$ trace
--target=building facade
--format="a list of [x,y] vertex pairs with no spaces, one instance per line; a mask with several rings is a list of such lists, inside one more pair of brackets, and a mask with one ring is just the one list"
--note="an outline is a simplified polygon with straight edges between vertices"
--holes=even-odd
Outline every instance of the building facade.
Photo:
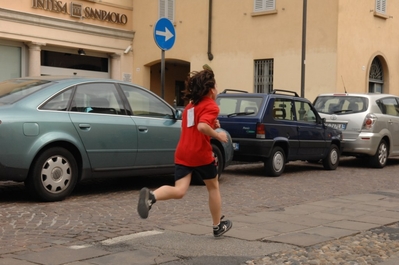
[[312,100],[320,93],[335,92],[378,92],[399,94],[399,23],[399,4],[392,0],[365,0],[359,1],[339,0],[164,0],[133,0],[133,28],[136,33],[133,43],[133,81],[159,93],[161,51],[153,41],[153,26],[161,16],[168,16],[175,24],[176,38],[174,46],[165,52],[166,63],[165,98],[169,102],[178,97],[178,91],[187,73],[193,70],[200,70],[205,63],[211,66],[217,79],[219,91],[229,88],[244,90],[251,92],[266,92],[272,89],[281,89],[292,90]]
[[131,80],[132,76],[133,57],[130,51],[134,36],[132,28],[133,12],[132,1],[126,0],[98,1],[84,1],[78,0],[73,2],[52,0],[16,0],[12,1],[3,1],[0,8],[0,80],[23,76],[54,75],[71,75],[101,77]]
[[[126,80],[145,87],[164,97],[171,104],[183,105],[181,98],[185,78],[190,71],[201,70],[204,64],[211,66],[217,79],[219,92],[225,89],[237,89],[252,92],[266,92],[276,89],[292,90],[312,101],[319,93],[336,92],[377,92],[399,94],[399,49],[397,44],[399,40],[399,5],[393,0],[364,0],[360,1],[340,0],[85,0],[77,0],[72,2],[52,0],[15,0],[2,3],[0,10],[0,80],[13,77],[55,74],[88,75]],[[164,70],[162,66],[162,52],[154,40],[154,26],[161,17],[169,17],[175,28],[175,42],[172,48],[164,52]],[[162,85],[162,72],[165,78]],[[82,50],[86,55],[80,57]]]

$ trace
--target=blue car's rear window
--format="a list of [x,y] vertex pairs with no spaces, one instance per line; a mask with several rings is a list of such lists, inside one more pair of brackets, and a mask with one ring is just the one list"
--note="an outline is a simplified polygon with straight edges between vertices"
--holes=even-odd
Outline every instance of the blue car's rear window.
[[21,99],[31,94],[40,89],[49,85],[52,81],[48,81],[33,79],[13,79],[0,82],[0,105],[12,104]]
[[239,114],[249,116],[257,116],[258,112],[263,99],[262,97],[248,97],[242,96],[244,97],[219,97],[216,101],[219,106],[220,110],[219,115],[226,115]]

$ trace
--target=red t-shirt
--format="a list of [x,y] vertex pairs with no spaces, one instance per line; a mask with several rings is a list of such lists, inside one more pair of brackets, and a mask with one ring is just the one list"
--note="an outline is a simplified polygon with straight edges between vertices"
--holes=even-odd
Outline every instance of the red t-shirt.
[[[210,142],[210,137],[198,131],[197,127],[200,122],[207,124],[213,128],[219,112],[219,108],[215,101],[208,97],[204,97],[196,106],[190,103],[184,108],[182,119],[182,130],[180,139],[175,152],[175,163],[178,164],[192,167],[206,165],[212,163],[214,159]],[[188,113],[194,111],[193,119],[190,119]]]

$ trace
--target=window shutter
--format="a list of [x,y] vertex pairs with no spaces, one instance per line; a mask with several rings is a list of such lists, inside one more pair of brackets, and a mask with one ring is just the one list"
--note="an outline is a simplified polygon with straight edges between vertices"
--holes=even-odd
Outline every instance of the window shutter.
[[266,11],[275,10],[275,1],[277,0],[254,0],[254,11],[257,12]]
[[163,17],[167,18],[173,22],[174,20],[174,1],[176,0],[159,0],[159,18],[163,18]]
[[376,0],[376,12],[384,14],[386,13],[386,0]]
[[266,10],[275,10],[275,0],[266,0],[265,2],[265,6]]

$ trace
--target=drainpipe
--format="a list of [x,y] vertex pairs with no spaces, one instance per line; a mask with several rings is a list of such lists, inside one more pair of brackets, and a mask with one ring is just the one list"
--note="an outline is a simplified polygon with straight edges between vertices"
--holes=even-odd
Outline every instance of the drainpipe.
[[307,10],[307,0],[303,0],[303,8],[302,27],[302,49],[301,68],[301,97],[305,97],[305,74],[306,54],[306,30]]
[[211,52],[211,37],[212,15],[212,0],[209,0],[209,6],[208,23],[208,53],[207,51],[208,58],[210,61],[213,60],[213,54]]

